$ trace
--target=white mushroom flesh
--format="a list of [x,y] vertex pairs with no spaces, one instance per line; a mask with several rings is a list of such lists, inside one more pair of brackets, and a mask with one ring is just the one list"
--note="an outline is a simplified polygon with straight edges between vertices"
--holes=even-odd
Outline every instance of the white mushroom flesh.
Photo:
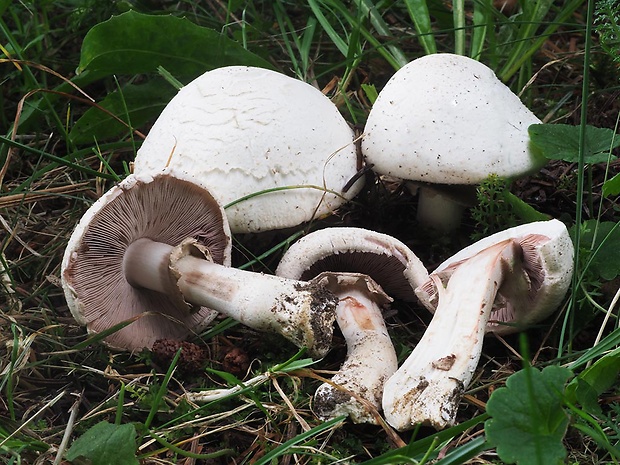
[[85,214],[73,233],[63,257],[62,276],[66,299],[74,317],[91,332],[100,333],[119,325],[119,329],[105,338],[105,342],[115,348],[131,350],[150,348],[160,338],[182,339],[205,328],[220,311],[257,329],[279,332],[298,345],[307,347],[313,355],[321,356],[329,350],[337,300],[330,292],[315,284],[237,270],[229,267],[231,242],[226,218],[221,207],[206,190],[186,180],[179,179],[166,173],[151,177],[145,173],[131,176],[102,196]]
[[422,284],[428,279],[428,271],[413,251],[402,242],[389,235],[357,227],[332,227],[312,232],[292,244],[282,258],[276,270],[277,275],[295,279],[308,280],[322,272],[349,272],[367,274],[380,284],[383,290],[391,296],[408,301],[417,301],[413,289]]
[[155,292],[136,289],[127,282],[123,273],[123,254],[128,245],[138,237],[151,237],[174,245],[189,237],[193,237],[209,248],[213,261],[230,266],[231,243],[227,221],[222,209],[208,192],[188,181],[162,174],[157,177],[132,175],[108,191],[87,210],[71,235],[63,257],[61,276],[66,300],[74,318],[92,333],[100,333],[124,322],[132,323],[105,337],[104,342],[116,349],[137,350],[151,347],[155,340],[163,338],[183,339],[204,329],[218,313],[207,307],[178,309],[178,301]]
[[441,429],[454,423],[459,402],[465,388],[471,380],[480,356],[486,324],[490,316],[495,295],[503,279],[505,264],[511,267],[514,254],[514,242],[507,241],[478,254],[462,264],[455,272],[445,288],[437,276],[431,275],[433,280],[439,288],[440,301],[434,316],[423,336],[405,362],[387,382],[384,388],[383,407],[387,422],[398,430],[407,430],[420,423]]
[[[439,429],[454,424],[460,399],[472,378],[480,356],[485,331],[501,331],[501,328],[520,329],[549,315],[557,306],[567,291],[572,273],[573,248],[565,226],[556,220],[525,225],[489,237],[462,251],[430,275],[430,280],[415,290],[422,302],[435,308],[435,314],[424,335],[405,362],[385,385],[383,403],[386,420],[399,431],[409,429],[418,424],[426,424]],[[489,326],[491,319],[499,320]]]
[[176,286],[185,300],[192,304],[210,307],[227,316],[231,317],[247,326],[260,331],[279,333],[300,347],[307,347],[312,354],[318,356],[324,355],[330,347],[337,298],[325,288],[312,282],[304,282],[222,266],[200,256],[189,247],[186,253],[178,253],[172,246],[147,239],[141,239],[132,243],[125,254],[125,275],[132,285],[167,294]]
[[[487,331],[499,334],[507,334],[515,332],[545,318],[557,308],[569,287],[573,271],[574,248],[566,226],[558,219],[529,223],[504,230],[482,239],[460,251],[439,265],[433,273],[446,282],[459,264],[495,243],[508,239],[516,239],[522,247],[524,258],[521,263],[530,283],[528,297],[523,299],[524,293],[515,288],[515,282],[505,283],[499,290]],[[415,290],[419,300],[428,310],[434,311],[438,303],[438,294],[432,282],[428,281]]]
[[391,300],[374,281],[364,275],[344,273],[323,273],[316,278],[320,281],[325,280],[332,281],[328,286],[340,298],[336,311],[336,320],[347,344],[347,354],[344,362],[337,373],[331,378],[331,382],[322,384],[317,390],[314,396],[313,409],[321,419],[327,420],[340,415],[348,415],[354,423],[369,423],[376,424],[381,406],[384,382],[397,370],[397,357],[383,318],[381,306]]

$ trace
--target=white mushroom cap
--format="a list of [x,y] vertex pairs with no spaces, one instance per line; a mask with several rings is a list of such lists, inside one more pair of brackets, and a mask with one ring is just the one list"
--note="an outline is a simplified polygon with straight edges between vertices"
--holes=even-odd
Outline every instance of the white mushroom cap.
[[409,301],[417,300],[413,290],[428,279],[428,272],[420,260],[404,243],[389,235],[357,227],[332,227],[312,232],[291,245],[282,258],[276,270],[277,275],[294,279],[308,280],[324,272],[345,272],[366,274],[379,284],[388,295]]
[[368,117],[362,142],[362,152],[375,171],[403,179],[448,184],[477,184],[491,174],[509,178],[515,178],[536,170],[544,165],[545,161],[531,152],[529,144],[528,126],[541,121],[526,108],[515,94],[497,78],[491,69],[479,62],[464,56],[449,54],[433,54],[416,59],[397,71],[381,91]]
[[[150,131],[135,160],[135,172],[158,171],[169,165],[172,173],[191,173],[201,185],[212,191],[220,203],[226,205],[240,198],[264,190],[288,186],[309,186],[305,188],[282,190],[250,198],[226,209],[232,232],[252,232],[290,227],[331,212],[347,200],[355,196],[362,186],[362,181],[358,181],[345,193],[342,189],[358,170],[353,132],[333,103],[318,90],[306,83],[267,69],[249,67],[231,66],[209,71],[182,88],[166,107]],[[324,188],[337,194],[325,193]]]
[[72,314],[79,323],[85,325],[90,333],[99,333],[134,317],[139,317],[136,321],[105,338],[105,342],[111,347],[132,350],[150,348],[155,341],[162,338],[181,339],[200,331],[210,323],[217,313],[205,307],[189,310],[179,308],[179,302],[158,292],[133,287],[126,279],[123,268],[123,260],[127,247],[139,238],[148,238],[175,246],[190,236],[207,248],[214,262],[230,266],[231,242],[227,220],[222,208],[209,193],[191,182],[164,173],[153,177],[146,175],[131,175],[98,199],[82,218],[71,236],[63,258],[61,275],[66,299]]
[[[548,221],[535,222],[522,225],[499,232],[482,239],[460,251],[439,265],[432,275],[438,276],[442,282],[446,282],[460,263],[488,248],[507,239],[515,239],[520,246],[523,254],[522,269],[531,288],[525,292],[526,298],[517,294],[524,290],[505,285],[499,287],[490,320],[487,326],[487,331],[499,334],[509,334],[542,320],[555,310],[564,297],[572,279],[574,248],[566,226],[559,220],[553,219]],[[434,282],[430,279],[415,291],[421,303],[433,312],[438,303],[438,296]]]

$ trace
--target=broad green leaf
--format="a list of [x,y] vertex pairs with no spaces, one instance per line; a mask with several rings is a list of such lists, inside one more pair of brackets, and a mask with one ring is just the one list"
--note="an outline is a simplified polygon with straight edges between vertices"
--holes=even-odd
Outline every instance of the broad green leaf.
[[[145,84],[139,85],[126,85],[121,90],[109,93],[99,104],[107,113],[99,108],[93,107],[86,111],[73,126],[69,135],[74,144],[89,144],[95,141],[107,140],[128,133],[130,124],[134,128],[142,125],[159,114],[170,100],[178,91],[162,80],[152,80]],[[123,122],[116,119],[120,118]]]
[[620,348],[618,348],[602,357],[572,380],[567,387],[566,392],[567,399],[572,403],[580,403],[585,410],[594,415],[601,413],[601,409],[597,401],[599,396],[613,386],[618,378],[620,371]]
[[592,415],[598,415],[602,413],[602,409],[598,403],[598,394],[592,385],[583,379],[577,377],[571,381],[567,387],[565,395],[568,402],[581,405],[582,409],[586,412]]
[[610,179],[604,182],[602,190],[603,196],[607,197],[616,195],[620,194],[620,173],[614,176]]
[[[579,158],[579,126],[560,124],[533,124],[528,128],[531,144],[547,159],[563,160],[569,162],[577,162]],[[611,149],[620,146],[620,138],[611,129],[587,126],[585,133],[584,158],[586,163],[601,163],[616,158],[609,155]]]
[[[613,222],[602,222],[592,219],[583,223],[581,229],[581,237],[580,241],[582,249],[586,249],[590,251],[590,255],[586,258],[586,265],[591,273],[605,280],[611,280],[620,274],[620,226]],[[571,227],[571,234],[574,238],[574,231]]]
[[527,368],[514,374],[507,379],[506,386],[495,390],[487,404],[487,412],[492,418],[485,423],[485,431],[489,442],[495,446],[499,456],[504,462],[534,465],[552,465],[561,463],[566,454],[562,441],[570,419],[562,407],[562,395],[565,383],[571,375],[571,370],[557,366],[548,366],[542,372],[534,368]]
[[92,427],[76,440],[67,452],[66,459],[77,464],[88,463],[91,465],[138,465],[138,461],[135,454],[137,449],[136,440],[136,432],[133,424],[117,425],[102,421]]
[[245,49],[238,43],[211,29],[199,26],[186,19],[169,16],[144,15],[131,10],[94,26],[87,34],[83,41],[78,73],[89,71],[98,74],[137,74],[157,71],[158,66],[162,66],[177,76],[194,77],[208,70],[229,65],[245,65],[269,68],[274,68],[269,62]]

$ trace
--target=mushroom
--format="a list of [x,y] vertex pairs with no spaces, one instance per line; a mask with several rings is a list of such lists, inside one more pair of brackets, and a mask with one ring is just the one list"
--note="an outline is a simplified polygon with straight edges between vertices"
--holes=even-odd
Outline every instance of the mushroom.
[[415,290],[423,304],[436,311],[423,336],[409,356],[398,370],[384,385],[383,406],[387,422],[398,430],[406,430],[417,424],[425,424],[440,429],[454,424],[460,398],[472,379],[480,356],[485,332],[504,334],[520,330],[548,316],[561,302],[570,284],[573,268],[573,246],[565,225],[557,219],[523,225],[494,234],[464,249],[440,265],[430,276],[428,281]]
[[410,302],[418,301],[413,290],[428,279],[428,272],[422,262],[404,243],[389,235],[357,227],[331,227],[312,232],[303,237],[292,245],[281,258],[275,273],[279,276],[306,281],[311,279],[323,272],[344,272],[365,274],[371,277],[391,296]]
[[303,282],[236,269],[229,266],[231,242],[227,221],[222,209],[210,193],[187,179],[182,179],[165,172],[155,175],[131,175],[104,195],[90,207],[72,234],[63,258],[62,277],[67,302],[74,317],[91,332],[100,333],[126,321],[131,324],[107,336],[104,340],[112,347],[133,350],[148,348],[159,338],[182,339],[194,331],[199,331],[215,317],[215,310],[258,330],[279,332],[299,346],[305,346],[316,355],[323,355],[330,346],[336,299],[330,292],[313,282]]
[[344,414],[348,415],[354,423],[377,423],[376,412],[380,409],[384,382],[397,370],[397,357],[383,318],[381,307],[393,300],[384,291],[408,301],[416,300],[413,289],[427,279],[428,274],[421,262],[407,246],[391,236],[359,228],[343,227],[322,229],[309,234],[292,245],[284,255],[276,271],[276,275],[303,280],[314,279],[326,286],[339,298],[335,319],[347,343],[347,353],[345,361],[330,382],[323,383],[315,392],[313,407],[318,416],[326,420]]
[[229,66],[209,71],[183,87],[165,108],[149,132],[135,158],[135,173],[159,171],[168,167],[172,173],[192,174],[200,185],[210,190],[222,205],[227,205],[226,212],[233,233],[255,232],[291,227],[330,213],[358,193],[364,183],[361,179],[345,190],[348,181],[356,175],[359,167],[353,132],[334,104],[316,88],[304,82],[267,69],[238,66]]
[[348,415],[354,423],[368,423],[377,424],[376,413],[380,409],[384,383],[396,370],[398,366],[397,356],[385,324],[381,308],[392,300],[373,280],[366,275],[354,273],[336,273],[324,272],[317,278],[340,298],[336,310],[336,320],[346,342],[347,354],[344,363],[330,381],[322,384],[314,394],[313,407],[319,418],[326,420],[342,415]]
[[[370,112],[364,130],[362,153],[377,173],[423,183],[468,185],[477,184],[492,174],[505,178],[514,179],[535,171],[545,164],[546,160],[533,152],[529,145],[528,126],[541,122],[495,75],[491,69],[479,62],[464,56],[444,53],[424,56],[411,62],[396,72],[381,91]],[[459,225],[461,208],[448,199],[442,199],[438,191],[434,191],[433,207],[425,208],[425,187],[420,187],[418,220],[423,224],[443,230],[449,230]]]

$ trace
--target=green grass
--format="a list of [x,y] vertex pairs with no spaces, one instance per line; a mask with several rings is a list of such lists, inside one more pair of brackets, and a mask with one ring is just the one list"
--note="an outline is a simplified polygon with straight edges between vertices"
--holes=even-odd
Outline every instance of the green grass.
[[[237,463],[444,463],[501,463],[484,432],[486,401],[514,373],[525,367],[566,366],[576,375],[558,395],[557,417],[571,419],[562,444],[567,450],[566,463],[619,463],[618,311],[611,303],[618,287],[615,276],[600,264],[600,257],[614,257],[614,233],[606,243],[578,225],[599,225],[606,233],[620,218],[616,197],[602,194],[602,182],[618,172],[616,162],[591,164],[551,161],[545,172],[512,185],[514,193],[544,213],[563,219],[580,238],[578,269],[571,294],[557,316],[528,332],[528,352],[524,352],[517,336],[487,340],[478,371],[462,403],[457,426],[438,433],[422,427],[400,434],[385,426],[354,425],[342,418],[322,423],[312,412],[311,395],[325,377],[340,366],[346,349],[338,336],[332,353],[313,365],[277,336],[259,334],[226,319],[191,340],[206,352],[202,371],[185,371],[179,354],[164,363],[149,352],[134,354],[112,352],[100,343],[104,335],[89,335],[72,319],[59,284],[60,262],[70,232],[89,205],[128,172],[142,137],[177,88],[205,70],[233,63],[265,65],[323,88],[352,124],[363,125],[371,105],[373,89],[380,91],[389,76],[410,60],[434,51],[467,54],[487,64],[517,93],[545,121],[613,127],[619,115],[618,22],[614,1],[601,2],[594,13],[583,0],[561,2],[525,0],[505,15],[486,0],[471,3],[416,0],[391,1],[357,0],[182,2],[100,2],[93,0],[68,0],[52,2],[0,2],[0,64],[2,71],[0,101],[0,458],[8,464],[61,463],[78,439],[97,427],[108,437],[135,440],[135,450],[118,449],[117,463],[230,463],[233,456]],[[316,221],[311,227],[349,223],[389,233],[409,244],[429,266],[441,262],[481,231],[501,227],[494,209],[494,224],[470,215],[455,235],[438,238],[416,227],[412,194],[373,177],[359,197],[336,217]],[[308,230],[235,237],[234,266],[272,273],[284,248]],[[430,317],[417,306],[396,301],[387,321],[401,359],[411,351]],[[189,391],[235,388],[227,395],[199,405],[183,394]],[[241,372],[229,373],[225,357],[235,349],[249,357]],[[141,39],[155,16],[166,32],[148,43]],[[131,51],[111,40],[125,30],[130,35]],[[124,16],[125,23],[104,22],[132,7],[137,14]],[[174,56],[161,67],[158,45]],[[198,50],[176,36],[207,44]],[[93,447],[85,452],[101,457],[103,452]],[[586,32],[592,24],[602,36]]]

